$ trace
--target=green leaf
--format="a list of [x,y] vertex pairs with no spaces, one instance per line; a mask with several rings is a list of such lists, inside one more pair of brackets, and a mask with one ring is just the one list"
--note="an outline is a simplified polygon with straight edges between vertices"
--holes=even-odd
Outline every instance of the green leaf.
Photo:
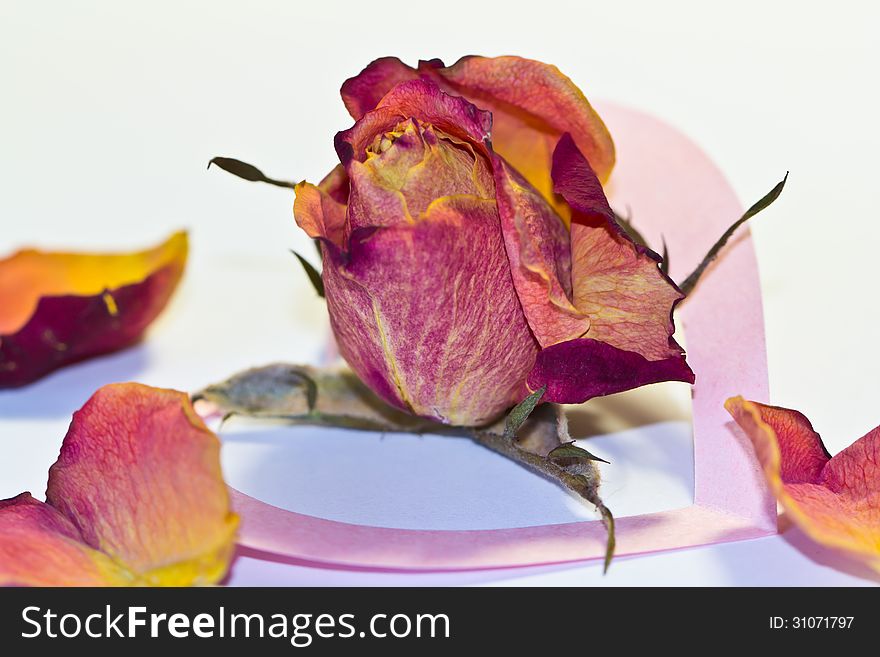
[[318,295],[323,299],[325,296],[324,286],[321,273],[303,257],[292,249],[291,252],[299,261]]
[[698,282],[707,267],[716,257],[740,225],[772,204],[780,195],[787,180],[788,172],[786,172],[785,177],[769,192],[747,210],[743,216],[730,226],[712,247],[698,266],[679,286],[682,292],[686,295],[690,294]]
[[631,215],[624,217],[616,212],[614,212],[615,219],[618,223],[630,237],[633,241],[642,246],[650,248],[644,237],[631,223]]
[[296,184],[292,182],[282,181],[267,177],[264,173],[254,166],[233,158],[221,157],[214,157],[209,161],[207,169],[210,169],[211,165],[215,165],[227,172],[248,181],[257,182],[261,182],[281,187],[294,189]]
[[[618,223],[635,243],[650,249],[652,249],[642,234],[632,225],[630,216],[624,217],[614,212],[615,219]],[[668,249],[664,238],[661,237],[663,250],[662,258],[659,264],[660,271],[668,275],[669,263]]]
[[606,547],[606,552],[604,560],[603,574],[607,574],[614,555],[616,546],[615,521],[612,513],[604,504],[600,504],[597,508],[602,518],[603,525],[605,526],[607,534]]
[[665,238],[661,237],[663,250],[662,253],[662,259],[660,263],[659,267],[662,273],[668,276],[669,268],[669,262],[668,247]]
[[515,437],[517,432],[526,421],[541,399],[546,391],[546,384],[539,389],[529,395],[521,402],[512,409],[506,418],[503,436],[507,439],[512,441]]
[[310,413],[312,413],[316,410],[318,391],[318,386],[316,382],[313,378],[302,372],[301,374],[302,378],[302,382],[305,387],[306,391],[307,406]]
[[595,455],[580,447],[576,446],[574,442],[569,442],[561,445],[550,451],[547,456],[552,462],[564,467],[568,462],[585,460],[594,461],[598,461],[609,464],[611,463]]

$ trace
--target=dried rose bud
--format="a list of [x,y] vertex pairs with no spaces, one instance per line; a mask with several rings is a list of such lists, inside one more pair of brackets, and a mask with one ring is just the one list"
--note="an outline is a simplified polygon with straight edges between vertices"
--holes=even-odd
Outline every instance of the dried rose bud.
[[[613,145],[603,125],[579,90],[553,67],[515,58],[469,58],[448,69],[430,62],[422,78],[396,60],[380,60],[343,86],[343,95],[357,122],[335,138],[341,164],[318,185],[298,184],[294,212],[298,225],[321,242],[324,258],[323,280],[332,327],[343,357],[366,384],[390,404],[414,414],[449,424],[473,426],[487,423],[534,390],[546,385],[545,401],[572,403],[662,380],[694,381],[680,348],[672,339],[671,310],[682,294],[657,267],[657,255],[635,244],[618,226],[585,152],[608,174],[613,163]],[[482,110],[457,93],[471,96]]]

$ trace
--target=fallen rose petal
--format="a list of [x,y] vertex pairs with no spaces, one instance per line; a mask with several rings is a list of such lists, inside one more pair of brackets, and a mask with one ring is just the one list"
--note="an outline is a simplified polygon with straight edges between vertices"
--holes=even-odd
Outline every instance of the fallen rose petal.
[[35,499],[26,492],[14,498],[0,501],[0,586],[95,586],[130,583],[126,573],[106,555],[85,545],[76,527],[58,511],[51,506]]
[[220,471],[219,442],[194,411],[185,393],[129,383],[108,385],[98,390],[74,417],[56,463],[50,468],[46,503],[38,502],[27,494],[0,503],[0,584],[193,585],[216,583],[225,575],[232,555],[238,518],[229,508],[229,496]]
[[831,457],[806,417],[796,411],[762,404],[735,397],[726,402],[725,407],[752,442],[764,474],[779,502],[793,521],[818,543],[844,550],[880,571],[880,427],[876,428],[836,455]]
[[150,583],[173,584],[184,582],[210,583],[223,576],[230,557],[238,518],[229,511],[229,499],[220,468],[218,439],[195,413],[185,393],[133,384],[104,385],[80,410],[76,412],[56,463],[50,469],[46,501],[71,519],[89,545],[103,551]]
[[182,275],[187,255],[187,235],[181,231],[156,248],[132,254],[105,254],[101,255],[45,252],[25,249],[0,262],[0,388],[25,385],[62,366],[129,346],[139,340],[148,326],[164,308]]

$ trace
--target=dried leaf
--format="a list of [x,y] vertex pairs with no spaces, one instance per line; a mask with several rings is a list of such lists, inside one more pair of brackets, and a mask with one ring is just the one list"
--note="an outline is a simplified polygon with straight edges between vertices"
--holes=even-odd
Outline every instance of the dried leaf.
[[565,443],[554,449],[547,455],[550,460],[563,467],[586,460],[589,461],[597,461],[609,464],[609,462],[597,456],[582,448],[576,446],[574,442]]
[[660,271],[668,276],[670,263],[669,260],[668,247],[665,238],[661,237],[662,241],[662,259],[659,265]]
[[730,226],[711,248],[698,266],[679,286],[682,292],[686,295],[690,294],[698,282],[708,265],[714,260],[736,230],[745,222],[772,204],[780,195],[787,180],[788,172],[786,172],[785,177],[769,192],[745,212],[742,217]]
[[524,424],[546,391],[546,384],[529,395],[521,402],[511,410],[507,417],[503,434],[508,440],[513,440],[521,426]]
[[602,518],[602,522],[606,529],[607,535],[606,552],[603,567],[603,573],[607,573],[614,555],[616,545],[615,524],[614,518],[612,513],[600,500],[596,507]]
[[209,161],[207,169],[210,169],[211,165],[215,165],[225,171],[245,180],[255,182],[261,182],[280,187],[294,189],[296,184],[292,182],[276,180],[268,177],[260,170],[252,165],[233,158],[223,157],[214,157]]
[[440,433],[448,431],[449,427],[418,418],[392,408],[379,399],[352,372],[284,364],[274,364],[250,369],[235,375],[223,382],[209,386],[192,396],[195,401],[202,400],[213,403],[223,415],[284,419],[293,423],[343,427],[363,430],[421,432],[429,429]]
[[642,246],[650,248],[644,237],[634,226],[631,222],[631,216],[628,209],[628,214],[626,218],[614,211],[614,216],[616,221],[620,225],[633,241]]
[[298,259],[319,297],[324,298],[325,294],[323,281],[321,273],[310,263],[302,256],[292,249],[291,253]]

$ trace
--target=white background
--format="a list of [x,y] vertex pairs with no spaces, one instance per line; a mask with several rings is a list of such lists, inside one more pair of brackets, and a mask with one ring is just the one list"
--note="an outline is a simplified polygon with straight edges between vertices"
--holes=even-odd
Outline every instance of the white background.
[[[591,96],[650,110],[687,133],[720,165],[746,206],[767,191],[787,169],[791,179],[780,201],[752,224],[763,278],[772,402],[806,412],[834,453],[880,422],[875,247],[880,237],[877,153],[880,152],[877,4],[869,2],[0,2],[0,253],[25,246],[124,250],[157,242],[179,226],[191,229],[192,255],[183,287],[141,348],[74,367],[21,391],[0,393],[0,499],[29,489],[39,496],[72,412],[102,383],[126,379],[191,390],[238,369],[271,360],[315,361],[323,345],[327,319],[289,254],[288,246],[312,254],[306,237],[294,226],[290,191],[245,183],[204,166],[212,155],[235,155],[280,178],[318,180],[335,162],[331,135],[351,124],[338,96],[339,84],[374,58],[391,53],[411,62],[437,56],[450,63],[463,54],[517,54],[555,63]],[[314,492],[339,469],[368,478],[376,497],[358,501],[360,518],[381,523],[383,512],[394,516],[392,523],[464,525],[507,512],[502,524],[540,513],[526,487],[511,503],[491,483],[479,483],[495,460],[468,446],[378,440],[384,458],[375,471],[358,451],[358,465],[325,461],[315,438],[257,437],[237,453],[238,432],[228,441],[223,463],[232,482],[261,480],[249,469],[255,462],[275,463],[266,480],[287,481],[305,505],[323,497]],[[481,573],[392,575],[238,560],[232,583],[453,584],[861,584],[874,582],[863,569],[811,544],[798,531],[787,529],[780,537],[616,561],[603,578],[597,563]],[[667,442],[629,436],[634,449],[670,471],[658,476],[670,505],[682,494],[671,480],[688,472],[669,454],[686,454],[673,412]],[[414,469],[434,482],[416,496],[417,506],[404,503],[414,493],[392,477]],[[502,465],[498,480],[532,486],[529,478]],[[473,508],[450,503],[453,486],[478,499]],[[320,508],[346,516],[344,491]],[[623,504],[638,507],[638,481],[629,481]],[[462,462],[450,479],[435,468]],[[373,445],[331,435],[338,444]]]

